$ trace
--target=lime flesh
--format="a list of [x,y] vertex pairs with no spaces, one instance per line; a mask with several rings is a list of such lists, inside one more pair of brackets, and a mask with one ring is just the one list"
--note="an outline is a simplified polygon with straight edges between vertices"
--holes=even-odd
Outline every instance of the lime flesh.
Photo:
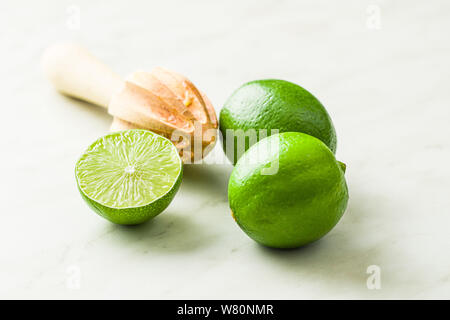
[[182,178],[182,162],[175,147],[168,139],[146,130],[127,130],[106,135],[93,143],[85,152],[77,162],[75,172],[79,190],[83,198],[93,210],[105,218],[115,223],[122,224],[136,224],[141,223],[159,214],[169,205],[178,189]]

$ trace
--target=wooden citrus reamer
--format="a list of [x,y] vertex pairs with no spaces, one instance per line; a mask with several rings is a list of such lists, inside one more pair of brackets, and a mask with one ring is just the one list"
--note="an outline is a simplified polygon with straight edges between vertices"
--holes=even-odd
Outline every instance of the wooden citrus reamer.
[[60,43],[49,47],[44,53],[42,61],[44,71],[57,90],[64,94],[107,108],[109,113],[114,117],[111,127],[112,131],[131,129],[146,129],[164,136],[172,140],[185,163],[201,159],[213,148],[216,140],[217,119],[214,108],[206,95],[199,91],[191,81],[178,73],[157,67],[150,72],[136,71],[123,80],[119,76],[89,53],[85,48],[73,43]]

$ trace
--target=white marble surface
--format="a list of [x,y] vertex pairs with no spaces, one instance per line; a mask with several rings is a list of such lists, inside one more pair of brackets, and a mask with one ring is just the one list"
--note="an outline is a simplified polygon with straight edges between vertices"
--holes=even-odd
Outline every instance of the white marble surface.
[[[418,1],[266,1],[45,1],[4,1],[0,4],[2,117],[1,166],[0,298],[285,298],[289,299],[318,298],[450,298],[450,165],[450,92],[448,87],[450,82],[450,3],[444,0]],[[78,194],[73,173],[75,161],[88,144],[107,131],[111,119],[104,110],[60,96],[54,92],[40,71],[39,60],[43,49],[56,40],[79,40],[121,74],[160,65],[185,73],[210,96],[218,111],[229,94],[243,82],[259,78],[275,77],[297,82],[318,96],[333,117],[338,135],[338,158],[346,162],[350,201],[344,217],[334,230],[320,241],[302,249],[290,251],[270,250],[257,245],[243,234],[230,216],[227,201],[227,184],[231,165],[198,165],[187,167],[181,189],[171,206],[153,221],[137,227],[122,227],[110,224],[90,211]],[[366,285],[367,269],[371,265],[380,266],[381,289],[369,290]],[[69,20],[76,8],[80,9],[80,28]],[[375,19],[380,9],[380,25]]]

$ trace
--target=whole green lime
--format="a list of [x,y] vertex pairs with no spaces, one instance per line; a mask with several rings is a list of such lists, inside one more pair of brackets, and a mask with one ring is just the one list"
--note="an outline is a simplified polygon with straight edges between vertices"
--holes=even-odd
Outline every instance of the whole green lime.
[[334,153],[336,149],[336,136],[333,124],[324,106],[310,92],[295,84],[284,80],[268,79],[248,82],[236,90],[227,100],[220,113],[220,128],[223,148],[229,160],[235,165],[242,154],[253,144],[265,137],[277,132],[302,132],[313,136],[324,142]]
[[127,130],[106,135],[95,141],[80,158],[76,164],[75,173],[79,191],[82,197],[92,210],[101,216],[117,224],[132,225],[141,223],[161,213],[171,202],[178,190],[182,179],[182,163],[176,148],[171,141],[155,133],[145,130]]
[[335,226],[345,211],[348,199],[348,191],[344,175],[345,165],[337,161],[328,147],[318,139],[302,133],[294,132],[287,132],[268,137],[255,144],[240,158],[232,172],[229,182],[228,191],[229,202],[233,217],[244,232],[255,241],[264,245],[277,248],[292,248],[301,246],[321,238]]

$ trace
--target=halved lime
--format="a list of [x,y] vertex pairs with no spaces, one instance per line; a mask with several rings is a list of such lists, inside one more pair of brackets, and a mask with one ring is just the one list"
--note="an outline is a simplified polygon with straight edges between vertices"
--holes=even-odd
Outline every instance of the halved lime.
[[89,147],[77,162],[75,172],[79,190],[83,198],[92,209],[101,216],[115,223],[129,225],[141,223],[161,213],[170,203],[178,190],[182,177],[182,162],[175,147],[170,140],[147,130],[127,130],[109,134],[100,138]]

